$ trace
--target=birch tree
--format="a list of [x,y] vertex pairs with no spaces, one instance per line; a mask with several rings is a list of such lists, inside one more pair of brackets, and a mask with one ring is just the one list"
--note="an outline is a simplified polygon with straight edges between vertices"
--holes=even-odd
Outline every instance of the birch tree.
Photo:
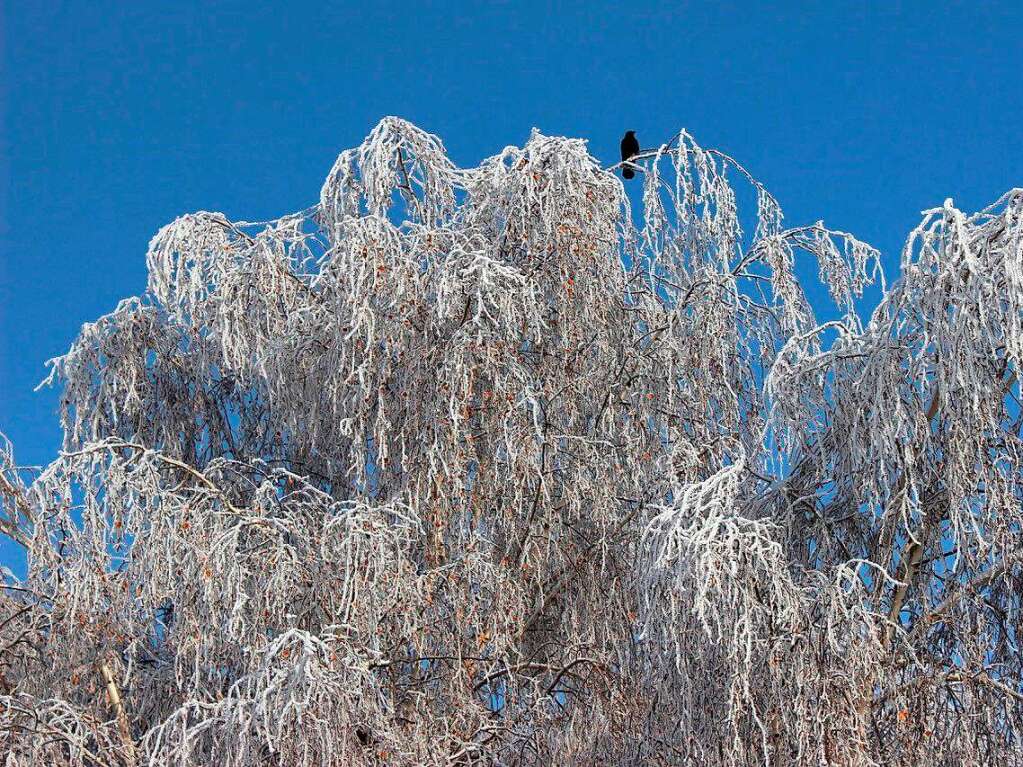
[[84,328],[44,381],[61,389],[62,450],[38,472],[19,468],[9,443],[0,453],[0,532],[26,552],[25,578],[7,572],[0,590],[0,746],[5,766],[636,765],[984,765],[1020,763],[1023,696],[1019,627],[1021,588],[1020,366],[1023,361],[1023,190],[1015,189],[975,214],[947,202],[924,213],[887,280],[876,249],[821,222],[787,228],[778,201],[738,162],[682,133],[634,159],[643,199],[633,207],[614,166],[603,169],[582,140],[534,134],[472,168],[456,167],[439,139],[400,119],[384,118],[359,147],[341,152],[312,207],[268,222],[239,222],[205,210],[175,219],[151,239],[146,290]]

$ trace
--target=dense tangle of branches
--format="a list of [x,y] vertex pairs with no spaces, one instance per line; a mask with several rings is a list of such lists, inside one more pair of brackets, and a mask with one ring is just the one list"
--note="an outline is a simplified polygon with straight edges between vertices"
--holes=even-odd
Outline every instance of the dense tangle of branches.
[[945,204],[926,213],[905,244],[898,278],[885,283],[875,249],[822,223],[785,229],[779,203],[730,156],[698,146],[686,132],[639,157],[642,209],[634,212],[614,169],[603,170],[582,141],[537,134],[468,170],[453,165],[438,138],[390,117],[332,167],[315,207],[265,223],[232,222],[220,213],[196,212],[163,227],[149,245],[147,290],[84,328],[47,380],[62,387],[63,451],[41,472],[19,470],[9,445],[0,452],[0,532],[25,548],[27,576],[8,574],[0,591],[0,745],[5,767],[44,765],[584,765],[983,765],[1019,763],[1023,700],[1018,632],[1021,600],[1020,366],[1023,361],[1023,189],[972,215]]

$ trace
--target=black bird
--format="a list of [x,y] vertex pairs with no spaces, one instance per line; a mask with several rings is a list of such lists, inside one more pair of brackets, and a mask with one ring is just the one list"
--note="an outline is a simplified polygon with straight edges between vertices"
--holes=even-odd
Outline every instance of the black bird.
[[[621,158],[623,162],[627,161],[639,154],[640,150],[640,146],[633,130],[628,130],[621,141]],[[622,170],[622,176],[626,179],[632,179],[635,174],[632,168],[623,165]]]

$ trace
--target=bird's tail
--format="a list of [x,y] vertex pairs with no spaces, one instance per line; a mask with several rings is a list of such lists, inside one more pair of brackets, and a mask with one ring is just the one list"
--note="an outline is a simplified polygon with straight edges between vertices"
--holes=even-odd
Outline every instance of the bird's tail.
[[631,168],[627,166],[622,166],[622,176],[626,179],[630,179],[634,178],[635,174]]

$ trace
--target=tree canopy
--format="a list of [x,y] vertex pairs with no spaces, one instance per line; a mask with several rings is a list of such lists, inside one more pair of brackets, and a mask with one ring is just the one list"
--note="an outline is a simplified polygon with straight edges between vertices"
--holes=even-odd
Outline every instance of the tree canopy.
[[614,168],[603,169],[581,140],[539,134],[468,169],[454,166],[439,139],[400,119],[384,118],[359,147],[341,152],[312,208],[265,223],[233,222],[219,212],[186,214],[158,231],[149,246],[147,290],[84,328],[46,380],[61,387],[62,451],[38,472],[19,470],[10,447],[0,452],[0,532],[25,548],[28,574],[0,586],[0,743],[9,767],[33,765],[611,765],[986,765],[1019,762],[1023,699],[1019,627],[1021,592],[1020,366],[1023,361],[1023,189],[1014,189],[977,214],[946,204],[927,211],[905,243],[899,273],[886,281],[876,249],[821,222],[786,229],[778,201],[734,158],[699,146],[686,131],[636,158],[643,201],[634,211]]

